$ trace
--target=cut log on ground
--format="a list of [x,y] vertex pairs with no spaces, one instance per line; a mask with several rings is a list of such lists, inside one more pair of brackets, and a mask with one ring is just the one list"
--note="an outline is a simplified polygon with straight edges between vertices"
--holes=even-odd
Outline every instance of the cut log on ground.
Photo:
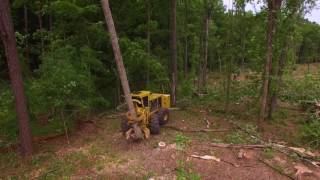
[[253,144],[254,145],[246,144],[232,144],[216,143],[210,143],[209,145],[214,147],[229,148],[234,148],[249,149],[255,149],[264,148],[268,148],[271,147],[267,145]]
[[171,126],[163,126],[164,128],[168,128],[176,131],[187,132],[205,132],[203,133],[212,132],[225,132],[230,130],[228,129],[182,129],[177,127]]

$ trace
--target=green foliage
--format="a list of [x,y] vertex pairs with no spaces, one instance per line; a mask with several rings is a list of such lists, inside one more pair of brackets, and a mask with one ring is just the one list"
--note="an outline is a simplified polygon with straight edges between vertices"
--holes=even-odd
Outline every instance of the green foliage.
[[317,149],[320,148],[320,118],[315,116],[311,116],[311,118],[310,122],[307,122],[302,128],[301,135],[301,139],[305,142],[312,147],[317,148]]
[[178,149],[182,150],[186,148],[190,140],[188,137],[182,134],[177,134],[175,137],[175,142],[177,146]]
[[[63,120],[72,118],[72,112],[82,112],[104,110],[110,107],[110,103],[100,94],[95,85],[95,77],[93,72],[106,72],[101,67],[104,65],[97,59],[96,52],[86,46],[79,49],[67,45],[67,46],[54,47],[52,51],[47,52],[42,58],[42,63],[37,73],[38,77],[26,83],[26,89],[30,113],[33,121],[31,123],[33,134],[38,135],[44,135],[48,133],[59,133],[63,132]],[[17,135],[17,129],[13,98],[8,86],[0,95],[0,133],[9,139],[14,140]],[[38,120],[43,116],[49,119],[49,124],[44,126],[39,124]],[[67,127],[72,127],[72,122],[67,122]]]
[[225,139],[226,142],[234,144],[240,144],[253,143],[257,143],[257,140],[252,138],[251,135],[253,135],[257,137],[259,137],[259,135],[257,131],[257,127],[253,125],[249,124],[244,124],[246,125],[237,124],[244,130],[238,131],[236,131],[227,135]]
[[313,76],[310,74],[306,74],[303,78],[296,80],[291,77],[287,77],[287,79],[285,79],[285,85],[282,90],[281,93],[281,97],[283,100],[287,100],[293,102],[308,101],[312,101],[319,98],[320,90],[320,80],[317,76]]
[[[5,87],[0,95],[0,134],[3,136],[8,138],[9,139],[15,139],[18,132],[17,123],[15,119],[16,117],[15,115],[14,102],[12,94],[9,88],[10,87]],[[4,141],[2,141],[1,143],[0,141],[0,146],[4,146],[8,143]]]
[[179,84],[178,88],[177,93],[180,98],[187,97],[191,97],[196,91],[196,90],[193,85],[193,83],[191,79],[186,79],[179,83]]
[[264,156],[269,159],[273,158],[275,155],[275,151],[273,149],[269,148],[265,148],[263,151],[263,156]]
[[43,62],[39,70],[39,74],[40,78],[37,80],[32,82],[30,89],[30,97],[35,97],[33,102],[31,105],[32,111],[36,113],[39,111],[43,113],[52,110],[62,110],[67,108],[75,108],[84,110],[88,110],[94,103],[103,104],[107,107],[108,103],[104,101],[102,97],[97,94],[95,88],[90,70],[92,65],[96,63],[101,64],[98,60],[91,56],[92,51],[86,47],[84,47],[78,50],[70,46],[56,48],[51,52],[48,53],[43,56]]
[[[168,77],[166,73],[168,71],[164,67],[159,61],[159,60],[152,56],[150,56],[145,52],[145,48],[143,42],[139,41],[132,41],[127,38],[121,38],[120,43],[122,48],[124,61],[129,80],[134,88],[134,89],[139,90],[147,86],[151,90],[160,91],[163,86],[167,87],[169,81]],[[150,84],[145,84],[149,75]]]
[[182,161],[178,161],[179,166],[178,167],[176,171],[177,171],[177,180],[200,180],[201,178],[201,176],[197,173],[195,173],[189,170],[185,170],[187,169],[185,168],[190,169],[190,165],[188,166]]
[[[21,58],[25,79],[25,86],[32,124],[33,134],[43,134],[51,129],[55,132],[60,131],[62,126],[61,120],[69,119],[68,126],[72,126],[73,118],[89,111],[101,111],[121,103],[121,88],[107,31],[100,1],[84,0],[59,0],[41,1],[13,0],[12,5],[12,12],[18,48]],[[233,10],[229,11],[224,8],[222,1],[215,0],[201,1],[184,0],[177,2],[178,66],[178,102],[182,99],[190,100],[191,104],[204,105],[221,104],[226,99],[232,104],[240,107],[244,104],[252,105],[250,110],[256,111],[260,94],[262,65],[265,59],[266,48],[267,10],[263,9],[259,12],[254,13],[243,8],[248,2],[243,0],[235,1]],[[139,1],[110,1],[111,8],[131,89],[135,91],[145,89],[157,92],[170,92],[170,86],[170,22],[170,4],[165,1]],[[309,22],[302,17],[305,12],[294,12],[298,9],[305,10],[314,5],[313,1],[289,1],[284,3],[278,15],[277,26],[273,45],[274,49],[274,60],[273,69],[275,69],[286,39],[289,43],[286,62],[289,71],[296,63],[310,63],[319,61],[320,28],[318,24]],[[16,120],[12,95],[8,86],[8,72],[4,57],[4,49],[0,44],[0,136],[10,137],[15,140],[17,132]],[[306,75],[303,79],[285,78],[280,94],[281,100],[295,102],[318,99],[320,92],[320,85],[319,78]],[[219,74],[214,82],[208,82],[207,94],[195,98],[197,77],[199,66],[203,61],[204,27],[204,20],[206,13],[211,13],[211,20],[209,25],[208,54],[208,70]],[[220,79],[228,79],[226,73],[242,73],[246,70],[256,72],[252,77],[244,81],[231,80],[230,89],[227,89],[226,82]],[[247,139],[240,134],[234,134],[229,140],[235,142]],[[38,120],[43,116],[47,117],[49,122],[48,126],[39,126]],[[272,77],[270,88],[274,90],[276,78]],[[25,7],[28,15],[28,22],[23,19]],[[189,70],[186,78],[184,70],[185,66]],[[151,14],[149,23],[148,21],[148,10]],[[24,28],[27,22],[28,29]]]

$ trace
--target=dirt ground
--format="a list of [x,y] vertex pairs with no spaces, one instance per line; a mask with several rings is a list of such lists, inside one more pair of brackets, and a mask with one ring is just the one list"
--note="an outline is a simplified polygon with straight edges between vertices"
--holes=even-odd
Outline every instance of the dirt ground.
[[[16,178],[21,179],[58,179],[62,178],[69,179],[218,179],[252,180],[277,179],[320,179],[320,170],[304,163],[292,157],[270,150],[257,149],[223,148],[211,147],[210,142],[229,142],[238,141],[243,143],[244,136],[222,117],[213,115],[209,111],[199,108],[171,111],[170,123],[165,126],[176,127],[184,130],[205,128],[225,130],[221,132],[180,132],[172,128],[162,127],[160,135],[151,136],[151,138],[138,143],[134,142],[127,142],[119,130],[119,118],[113,113],[108,113],[98,117],[93,117],[91,121],[82,122],[78,124],[77,130],[73,132],[68,139],[64,136],[57,137],[49,140],[40,140],[36,145],[37,151],[32,159],[23,160],[9,152],[0,155],[0,177],[4,179]],[[279,131],[274,134],[267,132],[261,136],[267,140],[276,137],[277,141],[285,140]],[[207,160],[191,157],[191,155],[209,155],[217,158],[221,161]],[[295,130],[284,125],[278,128],[289,135]],[[298,173],[296,166],[311,172]],[[159,147],[158,142],[164,142],[167,146]]]

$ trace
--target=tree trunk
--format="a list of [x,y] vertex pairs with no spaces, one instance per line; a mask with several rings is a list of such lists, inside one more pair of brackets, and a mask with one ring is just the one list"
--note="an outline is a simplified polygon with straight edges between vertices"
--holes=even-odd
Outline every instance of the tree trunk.
[[204,13],[205,11],[204,20],[204,26],[202,38],[204,39],[201,42],[202,46],[200,46],[201,48],[200,52],[201,54],[201,60],[199,65],[198,84],[198,92],[201,93],[202,93],[206,85],[207,68],[208,56],[208,44],[209,30],[210,14],[207,0],[205,3]]
[[[43,26],[42,15],[40,14],[42,12],[38,12],[40,13],[37,15],[38,16],[39,28],[39,29],[42,34]],[[41,53],[45,52],[44,51],[44,41],[42,36],[41,39],[40,44],[41,42],[40,46],[41,44]]]
[[278,95],[282,82],[282,76],[284,71],[286,58],[287,58],[287,53],[289,45],[289,37],[287,37],[284,43],[284,46],[281,52],[280,58],[278,62],[278,67],[276,76],[277,76],[276,86],[275,90],[272,94],[270,105],[268,113],[268,118],[272,118],[272,115],[276,108],[277,104]]
[[[127,103],[130,115],[135,119],[137,119],[137,115],[134,106],[131,96],[131,94],[125,68],[124,66],[122,57],[118,41],[118,39],[113,20],[111,11],[110,9],[108,0],[101,0],[105,18],[106,22],[108,28],[114,54],[118,72],[123,90],[126,102]],[[138,139],[142,139],[143,137],[140,127],[139,127],[136,122],[133,126],[136,135]]]
[[[152,29],[150,29],[151,23],[151,0],[147,0],[147,50],[149,58],[151,55],[151,34],[150,30]],[[149,62],[147,65],[147,73],[146,77],[147,79],[146,83],[148,87],[149,84],[150,78],[150,71]]]
[[282,78],[286,62],[289,47],[290,43],[290,40],[295,29],[294,30],[294,25],[291,20],[295,21],[296,14],[298,10],[302,5],[303,4],[296,4],[295,8],[294,6],[292,10],[292,11],[286,18],[283,22],[283,26],[285,27],[289,27],[287,30],[288,33],[285,36],[285,38],[283,42],[279,60],[278,59],[278,64],[276,74],[276,79],[275,88],[273,92],[270,94],[272,94],[269,105],[268,112],[268,118],[271,119],[272,117],[273,112],[276,110],[277,106],[278,95],[281,87],[282,85]]
[[221,58],[219,53],[218,55],[219,67],[219,71],[221,74],[222,70],[222,63]]
[[206,86],[207,74],[208,55],[208,47],[209,31],[210,16],[209,12],[210,14],[209,10],[207,10],[206,15],[205,23],[205,27],[204,44],[204,54],[203,58],[204,58],[203,62],[202,71],[202,83],[201,87],[204,88]]
[[22,155],[25,156],[31,155],[33,151],[32,144],[31,134],[29,124],[29,117],[27,107],[26,99],[25,95],[21,70],[20,63],[18,58],[18,54],[17,50],[13,24],[11,20],[11,15],[9,3],[9,0],[2,0],[0,3],[0,35],[3,42],[7,59],[12,89],[15,100],[15,105],[17,117],[18,118],[19,130],[20,150]]
[[185,37],[185,43],[184,58],[184,76],[187,80],[188,76],[188,65],[189,64],[188,60],[189,62],[188,57],[188,37]]
[[171,13],[170,18],[171,40],[170,44],[171,54],[171,102],[172,106],[175,106],[176,104],[176,99],[177,91],[176,93],[178,77],[177,62],[177,39],[176,20],[176,0],[171,0]]
[[230,99],[231,83],[231,79],[232,65],[232,61],[234,61],[230,58],[232,57],[227,57],[229,58],[226,65],[227,70],[226,68],[227,73],[226,71],[227,80],[226,89],[225,88],[226,92],[225,108],[225,112],[228,113],[229,111]]
[[188,66],[189,62],[188,57],[189,59],[188,54],[189,54],[188,49],[189,42],[188,39],[188,0],[185,0],[184,5],[185,14],[184,17],[185,15],[184,28],[185,34],[184,41],[185,39],[184,46],[185,44],[184,53],[184,76],[186,80],[188,77]]
[[48,30],[51,31],[53,30],[53,18],[51,14],[49,14],[48,21],[49,21],[49,25]]
[[264,67],[263,75],[262,80],[263,80],[262,85],[262,90],[261,99],[260,104],[261,102],[260,109],[260,113],[259,122],[261,123],[266,117],[268,99],[270,78],[271,69],[272,69],[273,48],[273,40],[276,28],[275,24],[276,16],[281,4],[281,0],[268,0],[268,14],[267,35],[267,48],[266,59]]

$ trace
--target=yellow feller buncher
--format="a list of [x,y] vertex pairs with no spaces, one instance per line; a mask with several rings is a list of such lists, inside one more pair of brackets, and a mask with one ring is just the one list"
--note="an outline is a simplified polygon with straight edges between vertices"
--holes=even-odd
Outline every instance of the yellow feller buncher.
[[131,116],[129,111],[127,112],[125,118],[122,119],[121,128],[123,133],[127,139],[135,139],[135,134],[133,124],[137,124],[143,133],[144,138],[149,138],[150,134],[160,134],[160,126],[165,124],[168,122],[169,118],[170,99],[170,95],[166,94],[153,93],[149,91],[139,91],[139,92],[131,94],[132,99],[137,116],[136,119]]

